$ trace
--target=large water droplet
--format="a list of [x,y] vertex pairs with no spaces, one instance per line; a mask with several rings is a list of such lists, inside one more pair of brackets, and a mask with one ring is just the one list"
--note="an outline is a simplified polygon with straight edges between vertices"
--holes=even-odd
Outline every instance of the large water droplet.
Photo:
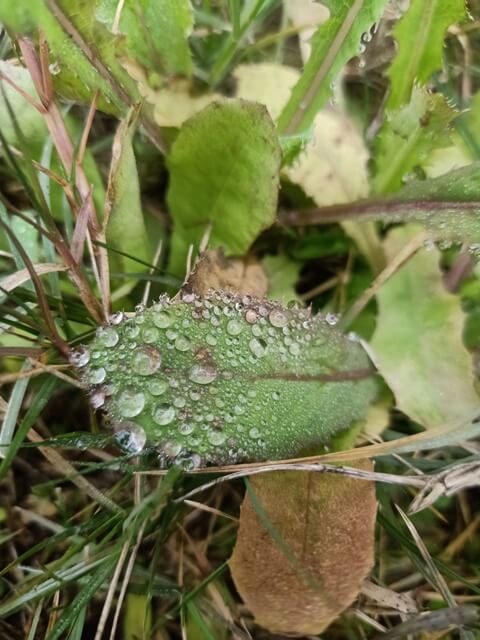
[[243,326],[241,322],[239,320],[235,319],[230,319],[226,326],[226,330],[230,335],[235,336],[239,335],[242,331],[243,330]]
[[207,434],[207,438],[210,443],[215,446],[217,446],[221,445],[225,442],[227,437],[226,434],[225,434],[220,431],[214,430],[210,430]]
[[115,437],[118,446],[123,450],[129,453],[140,453],[144,448],[146,441],[146,435],[145,431],[142,427],[131,422],[125,421],[115,425],[116,432]]
[[121,415],[125,417],[134,417],[141,413],[145,403],[145,397],[143,393],[133,388],[127,388],[121,392],[117,400],[117,408]]
[[257,320],[258,316],[256,312],[252,309],[248,309],[245,314],[245,318],[246,322],[250,324],[254,324]]
[[106,395],[104,390],[98,389],[93,393],[91,394],[90,399],[91,404],[94,410],[95,409],[96,410],[103,406],[105,399]]
[[180,443],[172,442],[167,442],[162,445],[162,449],[165,455],[172,459],[176,458],[182,452],[182,447]]
[[150,380],[147,385],[148,389],[152,395],[157,396],[162,395],[167,389],[169,385],[167,380],[163,379],[155,378],[157,379]]
[[185,453],[176,456],[175,461],[175,465],[179,465],[186,471],[192,471],[198,468],[202,465],[202,459],[200,455],[196,454],[191,454]]
[[102,345],[106,347],[114,347],[118,343],[119,339],[119,335],[117,331],[112,327],[102,327],[97,330],[97,341]]
[[326,314],[325,319],[328,325],[333,326],[337,324],[338,320],[338,315],[330,312]]
[[191,346],[191,343],[189,339],[185,336],[180,334],[176,337],[174,345],[177,350],[183,352],[185,352],[189,350]]
[[78,367],[82,367],[87,365],[90,359],[90,354],[89,350],[84,347],[80,347],[70,352],[69,356],[69,360],[72,365]]
[[289,350],[290,354],[294,356],[298,356],[300,353],[300,346],[298,343],[294,342],[291,345],[290,343]]
[[200,384],[208,384],[212,382],[216,379],[217,375],[217,370],[213,366],[204,364],[196,364],[191,367],[189,374],[189,379],[194,382]]
[[207,334],[205,337],[205,341],[211,346],[215,346],[217,344],[217,340],[216,337],[211,334]]
[[145,327],[142,331],[142,339],[147,343],[153,343],[158,341],[159,337],[159,333],[157,329],[153,327]]
[[265,355],[267,346],[264,340],[260,338],[252,338],[249,343],[249,347],[254,356],[258,357],[262,357]]
[[182,408],[185,407],[186,403],[186,401],[185,397],[181,396],[177,397],[176,397],[173,402],[174,406],[178,408]]
[[158,425],[163,426],[170,424],[174,420],[175,416],[175,410],[173,406],[167,403],[163,403],[156,406],[154,410],[152,415],[153,419]]
[[90,384],[99,384],[103,382],[106,376],[106,371],[102,366],[97,368],[93,368],[89,370],[88,374],[87,379]]
[[195,429],[195,425],[189,422],[184,422],[179,425],[178,430],[182,435],[190,435]]
[[145,345],[135,349],[132,359],[132,369],[138,374],[144,376],[152,375],[160,368],[161,362],[161,353],[154,347]]
[[154,324],[159,328],[163,329],[169,327],[174,321],[174,316],[170,311],[164,310],[163,311],[155,312],[152,317]]
[[121,324],[124,318],[124,314],[121,310],[109,316],[109,323],[116,326],[117,325]]
[[135,324],[130,324],[125,330],[125,334],[128,338],[132,339],[138,336],[140,332],[140,330],[139,326]]
[[280,309],[273,309],[269,315],[269,320],[273,327],[281,328],[287,325],[289,319],[286,313]]
[[254,427],[249,430],[249,436],[253,439],[257,439],[261,436],[261,432],[260,431],[257,427]]

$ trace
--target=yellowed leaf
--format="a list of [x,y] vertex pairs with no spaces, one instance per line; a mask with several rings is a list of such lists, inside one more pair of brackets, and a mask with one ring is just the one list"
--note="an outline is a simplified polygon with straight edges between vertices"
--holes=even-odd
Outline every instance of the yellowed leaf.
[[180,127],[186,120],[200,111],[213,101],[222,100],[222,96],[216,93],[200,94],[193,93],[189,81],[184,79],[178,79],[156,93],[154,100],[154,120],[159,126]]
[[312,143],[308,144],[304,152],[292,166],[286,168],[285,172],[290,181],[301,186],[306,193],[313,199],[319,207],[351,201],[368,195],[368,177],[367,164],[369,155],[363,140],[351,121],[341,112],[330,110],[324,110],[315,117]]
[[132,59],[122,61],[124,67],[132,78],[136,81],[140,95],[148,102],[153,105],[153,117],[156,124],[162,127],[180,127],[186,120],[200,111],[214,100],[222,100],[222,95],[215,93],[196,93],[193,89],[191,82],[185,78],[179,78],[171,79],[168,84],[157,90],[153,89],[149,84],[144,68]]
[[292,89],[300,77],[300,73],[296,69],[283,65],[271,63],[258,63],[260,64],[239,65],[232,74],[237,82],[236,91],[236,97],[258,102],[266,106],[272,119],[276,120],[288,101]]
[[[251,492],[247,493],[241,508],[240,523],[236,545],[230,561],[230,570],[239,594],[253,614],[257,623],[273,633],[286,634],[315,635],[321,633],[339,614],[353,602],[372,566],[374,555],[374,531],[376,511],[375,489],[373,483],[355,480],[342,476],[316,473],[290,472],[261,474],[250,479]],[[371,461],[364,461],[357,466],[365,469],[372,469]]]
[[306,62],[310,54],[311,49],[310,40],[319,25],[326,21],[329,17],[330,13],[327,7],[312,0],[284,0],[284,9],[286,18],[291,24],[299,29],[299,37],[301,54],[303,62]]

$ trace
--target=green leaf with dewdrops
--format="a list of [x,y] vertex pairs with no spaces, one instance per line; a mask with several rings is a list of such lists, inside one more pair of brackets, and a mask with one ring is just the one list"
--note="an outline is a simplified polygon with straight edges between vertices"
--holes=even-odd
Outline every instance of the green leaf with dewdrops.
[[363,416],[375,393],[372,368],[360,343],[352,336],[344,336],[334,327],[335,317],[312,316],[309,310],[283,307],[270,301],[216,292],[204,297],[184,293],[181,300],[163,297],[149,309],[140,309],[129,317],[117,313],[108,325],[99,328],[92,343],[72,354],[72,362],[79,368],[82,380],[89,386],[93,406],[105,410],[120,441],[129,451],[141,451],[147,442],[158,449],[161,464],[186,459],[193,466],[285,458],[319,446]]

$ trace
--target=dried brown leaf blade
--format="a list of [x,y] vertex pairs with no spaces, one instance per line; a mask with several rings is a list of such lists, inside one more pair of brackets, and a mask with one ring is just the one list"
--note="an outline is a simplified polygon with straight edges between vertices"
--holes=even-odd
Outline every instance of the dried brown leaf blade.
[[[311,635],[321,633],[356,597],[373,563],[376,504],[374,484],[369,482],[358,482],[350,478],[312,473],[292,472],[280,472],[255,477],[250,480],[249,488],[241,509],[239,530],[236,545],[230,561],[230,568],[237,590],[255,617],[256,622],[273,633]],[[360,468],[371,469],[371,462],[361,462]]]

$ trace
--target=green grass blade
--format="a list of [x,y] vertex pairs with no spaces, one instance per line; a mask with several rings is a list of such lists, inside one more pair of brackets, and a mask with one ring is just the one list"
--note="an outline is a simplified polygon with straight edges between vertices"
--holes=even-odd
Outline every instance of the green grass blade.
[[332,85],[345,64],[358,53],[363,33],[368,31],[379,18],[386,3],[385,0],[344,0],[340,3],[336,0],[329,0],[324,3],[330,11],[330,18],[319,27],[312,39],[312,51],[301,76],[293,90],[290,99],[279,117],[278,126],[281,133],[290,135],[307,130],[312,124],[316,114],[326,103],[332,93]]

